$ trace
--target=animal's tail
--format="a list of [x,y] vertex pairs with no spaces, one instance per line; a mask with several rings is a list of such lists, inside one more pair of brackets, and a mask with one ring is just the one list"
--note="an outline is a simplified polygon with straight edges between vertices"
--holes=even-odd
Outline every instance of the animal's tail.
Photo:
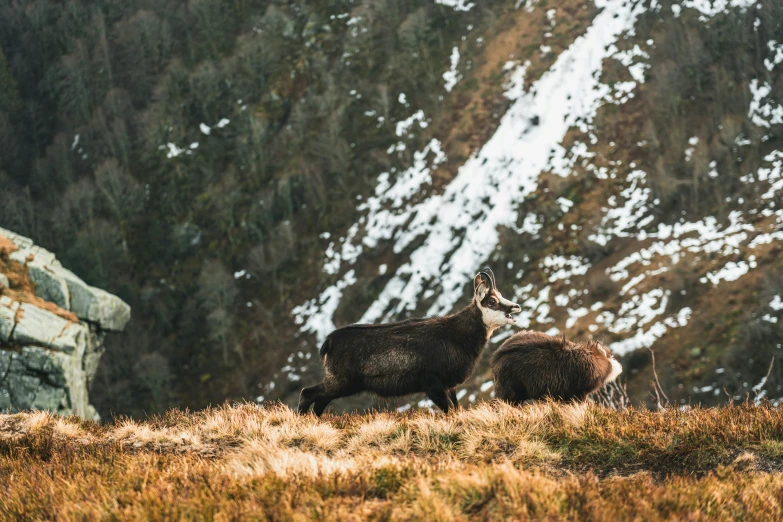
[[319,354],[322,358],[325,357],[331,348],[331,338],[327,337],[327,338],[322,345],[319,351]]

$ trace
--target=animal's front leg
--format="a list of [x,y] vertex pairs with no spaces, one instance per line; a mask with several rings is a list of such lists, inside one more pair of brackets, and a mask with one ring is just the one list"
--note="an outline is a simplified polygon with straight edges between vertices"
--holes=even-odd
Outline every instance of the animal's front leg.
[[445,413],[448,413],[451,408],[452,410],[450,399],[447,390],[443,389],[439,389],[435,390],[431,390],[427,392],[427,397],[437,406]]
[[446,414],[452,408],[451,401],[448,393],[448,389],[443,383],[440,377],[436,374],[426,374],[422,376],[420,383],[421,388],[427,395],[428,398]]

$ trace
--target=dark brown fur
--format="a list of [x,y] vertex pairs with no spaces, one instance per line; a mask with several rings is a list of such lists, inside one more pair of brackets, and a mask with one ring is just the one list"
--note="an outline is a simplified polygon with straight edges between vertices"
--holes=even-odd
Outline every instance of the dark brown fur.
[[[525,331],[512,336],[493,354],[491,365],[495,382],[495,393],[497,398],[513,404],[520,404],[529,399],[540,399],[548,397],[560,401],[584,401],[589,394],[601,388],[612,373],[612,357],[609,349],[594,341],[574,343],[563,338],[556,338],[542,333]],[[608,358],[603,350],[610,354]]]
[[[313,404],[315,414],[320,415],[332,400],[365,391],[369,391],[384,397],[400,396],[423,392],[444,412],[457,406],[456,387],[465,381],[471,374],[492,330],[484,323],[481,310],[474,300],[459,312],[448,316],[423,319],[411,319],[395,323],[376,325],[353,325],[337,329],[328,336],[320,350],[324,365],[325,375],[323,382],[315,386],[304,388],[300,394],[299,413],[306,413]],[[500,294],[491,288],[481,302],[484,308],[508,307],[501,301]],[[520,307],[511,302],[507,310],[499,308],[506,313],[519,313]]]

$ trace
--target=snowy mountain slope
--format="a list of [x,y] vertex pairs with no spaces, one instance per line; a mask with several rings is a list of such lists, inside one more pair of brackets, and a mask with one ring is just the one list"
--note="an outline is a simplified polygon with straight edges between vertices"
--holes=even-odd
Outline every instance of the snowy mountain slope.
[[[783,155],[777,135],[782,119],[775,93],[780,93],[781,48],[773,38],[759,43],[764,68],[748,66],[746,85],[736,85],[747,100],[738,131],[731,138],[732,159],[726,155],[724,122],[707,122],[696,106],[682,111],[694,133],[680,142],[679,167],[686,174],[672,182],[660,160],[662,128],[652,132],[645,120],[672,59],[665,46],[682,33],[707,32],[739,16],[756,35],[780,33],[780,18],[756,16],[765,6],[752,2],[687,2],[671,4],[619,1],[596,1],[598,12],[584,32],[573,40],[536,79],[527,77],[528,61],[514,60],[504,66],[505,95],[511,102],[491,138],[460,167],[456,176],[441,190],[433,190],[432,172],[448,160],[437,136],[415,155],[413,164],[401,172],[381,172],[375,194],[358,206],[361,216],[344,237],[331,241],[324,264],[325,276],[337,278],[317,296],[292,310],[302,333],[322,340],[335,326],[335,315],[346,291],[362,277],[356,262],[380,249],[393,249],[394,265],[379,267],[387,283],[357,321],[382,323],[411,314],[446,314],[466,299],[469,279],[484,263],[497,268],[499,285],[523,306],[519,327],[603,339],[618,354],[631,356],[644,348],[660,349],[667,364],[689,353],[701,358],[663,376],[677,400],[713,400],[716,383],[686,389],[684,385],[721,379],[725,357],[739,349],[729,343],[714,351],[696,346],[678,346],[677,339],[698,337],[707,315],[721,316],[704,305],[739,285],[766,275],[776,280],[775,254],[783,237],[783,210],[779,209]],[[642,401],[649,368],[635,356],[628,373],[634,398]],[[749,297],[765,314],[760,320],[775,326],[780,295]],[[473,400],[492,389],[483,370],[464,389]],[[709,204],[680,204],[677,192],[710,193]],[[411,107],[412,116],[397,135],[413,132],[424,117]],[[758,382],[763,375],[740,376],[745,389]],[[288,365],[288,380],[299,381],[302,371]],[[557,9],[549,9],[546,18],[558,20]],[[529,1],[524,10],[545,9]],[[495,336],[495,343],[511,333],[510,329]],[[675,190],[664,189],[665,182],[674,183]],[[731,195],[717,197],[727,186]],[[704,103],[714,94],[705,89]]]
[[[383,173],[375,196],[359,208],[370,212],[342,240],[342,253],[335,261],[351,265],[365,248],[371,248],[380,240],[394,239],[394,252],[402,252],[417,236],[426,236],[424,243],[411,254],[360,321],[365,322],[387,320],[415,307],[424,290],[438,294],[427,315],[448,313],[463,294],[464,286],[498,244],[498,226],[513,226],[517,220],[517,204],[536,190],[538,174],[566,162],[566,150],[559,146],[569,128],[579,125],[586,131],[608,89],[597,80],[609,47],[620,35],[632,28],[639,9],[626,1],[607,4],[584,35],[578,38],[558,59],[552,68],[524,94],[518,86],[524,79],[525,65],[510,66],[508,73],[515,81],[506,94],[515,99],[492,138],[459,171],[458,175],[441,194],[436,194],[420,203],[412,205],[405,201],[430,180],[428,170],[444,160],[436,139],[416,155],[417,162],[388,188],[388,173]],[[304,329],[317,334],[321,341],[334,327],[329,304],[339,290],[354,277],[349,271],[342,281],[293,313]],[[356,241],[359,225],[364,227],[364,236]],[[327,271],[333,270],[333,259],[327,263]],[[429,165],[426,161],[431,152],[436,152]]]

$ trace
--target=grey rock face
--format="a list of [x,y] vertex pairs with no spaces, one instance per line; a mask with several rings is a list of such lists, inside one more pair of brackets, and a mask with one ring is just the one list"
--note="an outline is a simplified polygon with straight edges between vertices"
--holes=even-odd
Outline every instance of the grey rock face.
[[64,268],[52,253],[34,245],[31,240],[0,228],[0,236],[4,236],[17,246],[18,250],[10,254],[10,259],[27,266],[30,277],[36,286],[36,295],[47,301],[52,302],[65,310],[72,311],[79,319],[99,325],[102,330],[122,331],[130,318],[130,307],[119,298],[100,289],[90,286],[72,272]]
[[27,303],[22,303],[20,307],[22,313],[18,315],[17,321],[11,338],[12,342],[21,345],[29,344],[34,345],[40,345],[47,348],[68,353],[73,353],[78,350],[81,345],[85,343],[85,338],[88,334],[88,327],[83,324],[75,324],[60,317],[50,312],[36,307]]
[[4,296],[0,296],[0,343],[8,342],[14,330],[16,322],[16,316],[20,305],[21,304]]
[[[5,408],[14,411],[29,409],[45,409],[66,414],[73,413],[68,395],[68,382],[62,362],[53,357],[44,349],[37,347],[25,347],[18,352],[0,352],[0,368],[6,366],[6,374],[0,373],[0,389],[5,388],[5,393],[0,392],[0,406],[5,402]],[[2,359],[7,360],[4,365]]]
[[[45,409],[65,415],[75,414],[90,419],[97,419],[97,412],[89,403],[88,390],[101,356],[105,350],[102,343],[105,331],[121,331],[130,319],[130,307],[116,296],[88,285],[74,274],[61,266],[53,254],[34,245],[31,240],[0,228],[0,234],[13,242],[18,249],[9,255],[10,260],[26,265],[30,279],[34,283],[36,296],[74,314],[81,321],[76,323],[29,303],[20,303],[0,294],[0,413],[21,411],[27,409]],[[5,289],[11,286],[0,280]]]
[[36,291],[36,295],[47,301],[51,302],[66,310],[70,310],[70,296],[69,289],[64,279],[60,277],[49,267],[34,261],[27,264],[28,268],[29,277],[35,285]]
[[71,310],[81,319],[100,324],[103,329],[114,331],[122,331],[130,318],[130,307],[117,297],[102,290],[87,285],[79,278],[69,272],[64,275],[71,297]]

